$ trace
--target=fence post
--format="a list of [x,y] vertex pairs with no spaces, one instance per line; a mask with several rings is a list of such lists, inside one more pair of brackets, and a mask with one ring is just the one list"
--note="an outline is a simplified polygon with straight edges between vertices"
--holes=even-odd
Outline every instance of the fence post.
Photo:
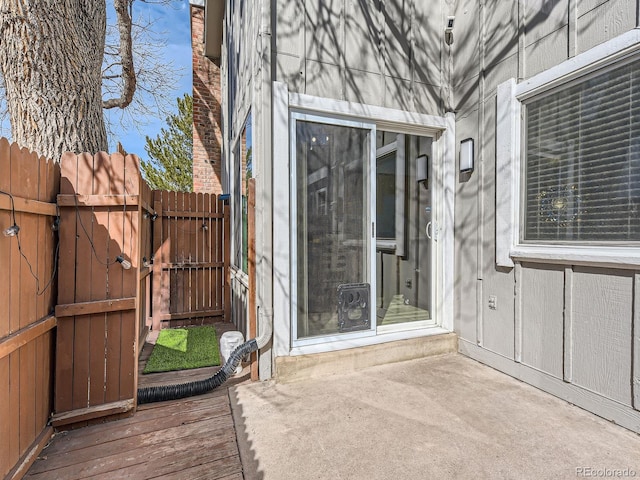
[[153,268],[153,307],[152,330],[156,331],[161,328],[161,320],[160,315],[162,311],[163,300],[162,295],[162,270],[165,260],[164,256],[163,235],[163,212],[161,195],[162,191],[153,191],[154,210],[156,217],[154,224],[153,243],[153,253],[154,257]]

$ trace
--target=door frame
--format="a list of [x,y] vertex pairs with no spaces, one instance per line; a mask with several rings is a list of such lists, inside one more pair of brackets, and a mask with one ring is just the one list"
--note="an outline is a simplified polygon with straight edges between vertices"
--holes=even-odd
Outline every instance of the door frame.
[[[442,333],[453,332],[454,286],[454,204],[456,156],[455,145],[455,114],[449,112],[443,116],[429,115],[296,93],[289,93],[287,84],[273,81],[272,131],[273,145],[273,250],[273,324],[274,330],[273,353],[274,357],[326,352]],[[433,214],[438,223],[434,230],[437,236],[435,244],[434,285],[435,294],[432,300],[437,326],[433,327],[381,333],[361,338],[294,347],[292,341],[292,309],[291,294],[293,285],[291,275],[296,262],[291,253],[291,241],[290,232],[292,220],[290,178],[290,164],[291,132],[290,115],[292,111],[329,116],[333,115],[343,119],[376,124],[376,129],[419,136],[433,137],[432,162],[433,185],[436,190],[433,200]]]

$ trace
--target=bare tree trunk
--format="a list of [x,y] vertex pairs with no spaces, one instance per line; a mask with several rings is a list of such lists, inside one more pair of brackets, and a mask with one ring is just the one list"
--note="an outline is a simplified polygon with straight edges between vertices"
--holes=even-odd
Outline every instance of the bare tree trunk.
[[95,152],[107,149],[107,139],[104,121],[101,85],[101,70],[104,51],[106,20],[106,0],[0,0],[0,70],[4,78],[13,139],[21,145],[58,161],[63,152]]

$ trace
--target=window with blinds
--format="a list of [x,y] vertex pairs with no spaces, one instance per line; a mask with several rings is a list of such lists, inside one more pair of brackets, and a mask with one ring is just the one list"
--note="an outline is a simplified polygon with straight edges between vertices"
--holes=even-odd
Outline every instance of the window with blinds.
[[540,243],[569,242],[640,242],[640,60],[596,75],[526,104],[526,139],[523,194],[523,241]]

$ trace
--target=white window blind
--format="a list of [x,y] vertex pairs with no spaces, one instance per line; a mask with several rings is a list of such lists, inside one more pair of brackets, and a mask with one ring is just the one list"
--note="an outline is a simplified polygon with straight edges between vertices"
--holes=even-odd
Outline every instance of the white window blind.
[[586,242],[640,242],[640,60],[624,66],[604,72],[545,96],[535,98],[526,105],[526,141],[524,171],[522,240],[527,243]]

